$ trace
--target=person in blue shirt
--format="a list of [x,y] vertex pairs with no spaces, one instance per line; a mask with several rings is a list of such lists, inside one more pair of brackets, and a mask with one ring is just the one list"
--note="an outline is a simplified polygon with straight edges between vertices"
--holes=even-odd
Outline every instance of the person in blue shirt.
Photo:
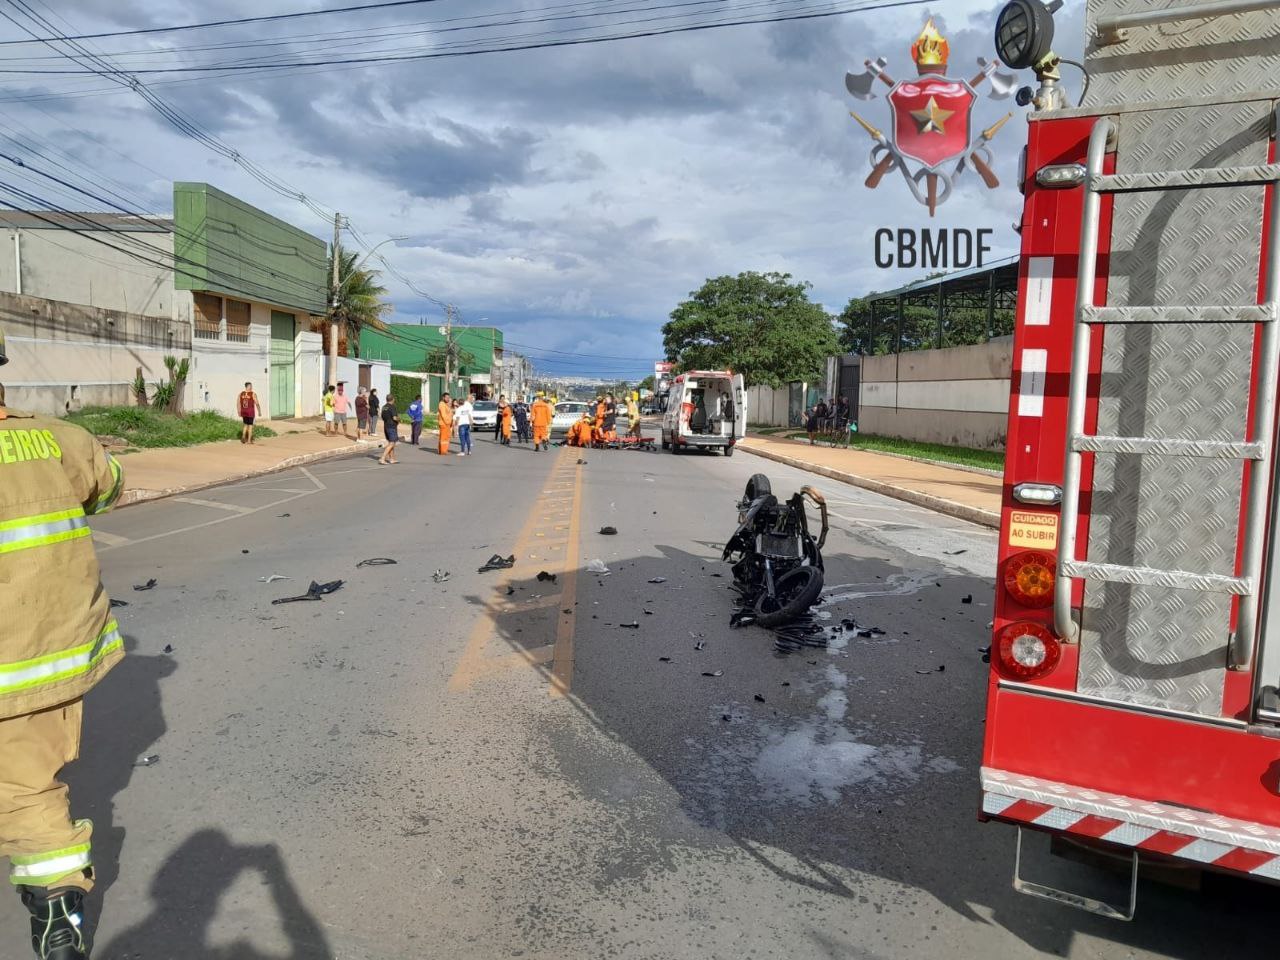
[[423,425],[424,409],[421,396],[417,395],[408,406],[406,411],[410,419],[411,425],[411,445],[418,446]]

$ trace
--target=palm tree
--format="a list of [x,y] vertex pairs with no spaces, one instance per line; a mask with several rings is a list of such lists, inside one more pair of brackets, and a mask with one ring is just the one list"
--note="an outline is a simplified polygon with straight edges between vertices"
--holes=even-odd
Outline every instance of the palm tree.
[[[329,288],[329,303],[336,303],[334,314],[338,322],[345,327],[349,351],[356,357],[360,356],[359,347],[360,331],[366,328],[381,331],[388,329],[384,317],[392,312],[394,306],[384,299],[387,289],[378,283],[379,271],[356,267],[357,253],[339,249],[339,282],[336,297],[331,282]],[[331,253],[329,260],[328,275],[333,276]]]

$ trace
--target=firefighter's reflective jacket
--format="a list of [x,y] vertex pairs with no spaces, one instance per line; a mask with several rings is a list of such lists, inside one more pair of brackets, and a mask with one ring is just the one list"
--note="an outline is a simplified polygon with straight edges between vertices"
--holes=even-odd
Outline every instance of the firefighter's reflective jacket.
[[0,408],[0,720],[81,698],[123,655],[123,643],[100,574],[87,517],[111,508],[123,488],[122,468],[87,431],[61,420]]

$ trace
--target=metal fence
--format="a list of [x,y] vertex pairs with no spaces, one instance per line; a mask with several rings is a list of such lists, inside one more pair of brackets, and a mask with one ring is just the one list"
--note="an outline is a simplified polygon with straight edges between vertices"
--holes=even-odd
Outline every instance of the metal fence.
[[866,299],[865,316],[851,326],[850,351],[864,355],[889,354],[983,343],[1013,333],[1017,299],[1018,265],[1015,260],[992,267],[931,278],[892,291],[872,293]]

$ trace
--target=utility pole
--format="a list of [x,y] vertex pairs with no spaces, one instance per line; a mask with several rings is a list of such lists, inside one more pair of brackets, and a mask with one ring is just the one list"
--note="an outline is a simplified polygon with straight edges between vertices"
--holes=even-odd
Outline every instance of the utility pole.
[[328,367],[326,385],[336,383],[337,372],[338,328],[338,320],[337,313],[340,293],[339,284],[340,261],[341,257],[340,246],[340,237],[341,215],[335,211],[332,249],[331,288],[332,289],[329,316],[330,323],[329,336]]
[[446,314],[445,351],[445,379],[444,390],[452,394],[452,377],[454,353],[454,347],[452,329],[454,308],[452,304],[447,304],[445,310]]

